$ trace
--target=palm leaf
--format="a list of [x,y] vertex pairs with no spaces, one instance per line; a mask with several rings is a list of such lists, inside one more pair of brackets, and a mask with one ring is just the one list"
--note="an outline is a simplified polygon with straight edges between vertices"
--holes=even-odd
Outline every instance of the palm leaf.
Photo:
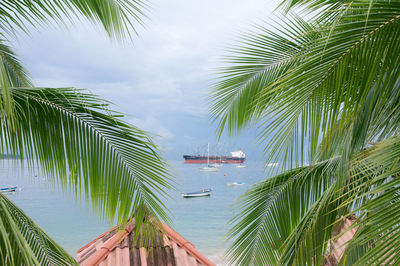
[[30,77],[26,69],[24,68],[14,52],[6,42],[0,39],[0,60],[1,68],[3,71],[0,77],[8,80],[2,80],[0,84],[7,84],[13,86],[20,87],[27,86],[31,86],[32,84]]
[[[399,159],[400,151],[400,137],[397,135],[367,149],[367,150],[355,158],[353,167],[358,169],[357,175],[352,175],[353,183],[346,188],[352,195],[342,204],[353,208],[352,212],[360,218],[354,223],[354,227],[359,226],[356,235],[351,239],[346,256],[343,257],[343,263],[362,265],[369,264],[396,264],[400,259],[398,255],[400,251],[398,247],[400,235],[399,225],[400,218],[397,213],[400,211],[400,206],[398,198],[400,192],[398,176],[400,175]],[[356,182],[361,179],[365,180],[362,182]]]
[[[331,184],[298,219],[297,225],[290,227],[290,234],[283,239],[282,249],[273,251],[266,244],[260,245],[244,236],[243,231],[247,228],[250,235],[258,228],[266,243],[270,243],[276,229],[272,226],[263,226],[268,199],[267,195],[274,191],[272,186],[254,193],[244,201],[242,208],[250,208],[235,220],[236,226],[229,236],[241,238],[233,246],[234,252],[233,260],[250,262],[252,258],[261,263],[306,264],[321,264],[329,251],[332,227],[345,216],[354,213],[361,216],[359,232],[349,250],[349,261],[367,263],[397,262],[396,250],[398,221],[395,217],[385,224],[389,209],[383,206],[397,207],[395,199],[398,185],[391,180],[396,171],[388,170],[389,164],[397,165],[396,152],[387,148],[385,152],[394,158],[385,162],[385,167],[380,166],[384,153],[378,161],[370,159],[358,164],[359,156],[364,156],[369,143],[388,139],[398,134],[399,122],[399,79],[400,1],[358,1],[334,3],[330,1],[286,1],[290,7],[302,6],[312,12],[320,8],[324,13],[307,23],[312,29],[303,28],[303,23],[294,19],[283,25],[285,29],[277,32],[256,33],[241,47],[237,48],[229,60],[230,66],[223,68],[213,94],[212,114],[220,121],[220,130],[236,131],[251,123],[261,125],[260,142],[264,143],[268,161],[280,159],[292,168],[292,163],[321,162],[337,157],[340,161],[330,175]],[[291,55],[291,65],[271,78],[259,79],[258,83],[252,80],[269,67],[269,62],[277,50],[283,59],[286,54]],[[297,51],[280,43],[277,34],[284,39],[288,31],[291,37],[284,44],[295,37],[312,36],[310,41],[298,42]],[[276,214],[274,224],[288,219],[294,212],[287,206],[289,211]],[[298,197],[289,197],[291,203],[302,202]],[[305,191],[300,187],[293,188],[313,195],[315,190]],[[393,245],[383,246],[392,237]],[[252,221],[257,221],[261,227],[253,226]],[[263,37],[271,42],[259,43]],[[383,229],[385,238],[378,235]],[[356,241],[357,237],[366,241]],[[287,174],[294,174],[291,169]]]
[[[259,139],[268,142],[265,149],[269,154],[268,160],[283,159],[290,163],[294,161],[318,161],[318,155],[327,156],[323,160],[341,150],[343,145],[329,153],[318,151],[327,145],[317,146],[321,143],[333,141],[344,143],[342,134],[336,133],[352,128],[352,122],[364,103],[370,90],[377,87],[381,90],[380,103],[387,103],[393,92],[393,85],[397,80],[398,72],[387,73],[387,69],[397,69],[399,30],[399,3],[395,2],[376,1],[372,8],[366,4],[353,4],[341,18],[338,25],[314,26],[311,32],[303,28],[303,23],[289,23],[285,25],[287,32],[295,27],[291,38],[302,40],[301,36],[313,36],[310,42],[301,42],[301,55],[295,57],[296,63],[290,66],[290,71],[281,71],[270,79],[260,78],[259,82],[252,82],[252,76],[260,76],[258,69],[268,69],[268,63],[278,46],[281,59],[286,54],[296,53],[284,45],[271,33],[266,37],[262,34],[256,35],[241,48],[236,50],[236,57],[230,60],[231,67],[226,68],[220,76],[221,80],[216,86],[212,95],[213,101],[211,112],[215,118],[220,120],[220,130],[226,128],[230,131],[240,128],[254,118],[264,126]],[[377,137],[368,133],[366,138],[360,142],[356,149],[364,147],[367,142]],[[267,38],[272,44],[266,42],[259,46],[259,38]],[[253,67],[251,60],[256,61],[258,68]],[[250,55],[251,61],[243,55]],[[389,137],[392,132],[385,132]],[[237,77],[243,78],[239,83]],[[375,107],[383,108],[381,104]],[[243,88],[241,84],[248,84]],[[335,141],[334,137],[341,138]],[[240,93],[245,97],[239,97]],[[382,127],[378,124],[374,127]]]
[[[14,118],[14,103],[10,92],[10,88],[14,86],[31,86],[32,84],[29,75],[27,71],[22,65],[15,54],[5,41],[0,40],[0,86],[1,90],[0,101],[0,111],[3,115],[1,115],[2,123],[8,123],[12,126]],[[3,116],[6,112],[8,116]]]
[[360,153],[350,162],[346,177],[340,176],[341,158],[337,157],[313,166],[297,168],[271,178],[254,186],[241,197],[239,204],[241,210],[231,222],[232,226],[229,232],[229,237],[235,240],[227,253],[232,263],[270,265],[279,264],[290,265],[323,264],[328,255],[333,251],[330,243],[341,236],[333,234],[334,226],[342,221],[342,218],[354,214],[359,218],[350,229],[358,227],[357,233],[348,244],[346,253],[342,258],[342,263],[359,265],[397,263],[399,259],[398,240],[400,236],[398,210],[400,206],[398,199],[400,193],[398,176],[400,176],[399,159],[400,154],[399,137],[395,136]]
[[5,265],[77,265],[76,261],[53,240],[19,208],[14,204],[4,195],[0,193],[0,264]]
[[[121,120],[121,115],[108,109],[109,104],[96,96],[70,88],[34,88],[27,73],[12,50],[4,42],[0,40],[0,81],[1,151],[27,160],[31,167],[38,167],[54,181],[92,204],[93,208],[111,221],[116,217],[120,223],[134,215],[137,230],[149,218],[160,218],[168,222],[169,218],[162,200],[167,196],[165,191],[171,187],[171,178],[167,163],[159,156],[159,150],[147,133]],[[16,35],[19,30],[29,34],[30,27],[57,23],[61,24],[68,20],[73,23],[75,19],[85,18],[94,23],[100,24],[111,38],[121,39],[130,35],[130,30],[136,31],[136,24],[142,24],[147,8],[146,0],[99,0],[79,1],[75,0],[15,1],[0,1],[0,34],[5,40],[9,34]],[[8,219],[0,225],[1,237],[5,240],[0,253],[3,264],[74,264],[73,260],[55,244],[53,245],[46,235],[32,225],[17,225],[11,220],[23,214],[15,214],[11,203],[3,204],[1,216]],[[32,238],[41,240],[35,242]]]
[[[336,171],[340,158],[336,158],[311,166],[297,168],[268,179],[255,185],[242,196],[238,206],[241,210],[231,222],[232,227],[227,235],[235,240],[227,253],[232,263],[248,265],[274,265],[291,261],[287,258],[281,259],[295,250],[297,243],[291,243],[296,239],[304,239],[296,231],[305,233],[307,231],[297,229],[306,226],[305,217],[312,220],[323,216],[317,206],[320,202],[322,197],[326,197],[326,191],[330,190],[335,183]],[[316,252],[310,246],[307,251]],[[313,258],[309,255],[308,259]]]
[[302,48],[304,44],[312,40],[314,36],[305,34],[306,31],[312,29],[312,26],[299,18],[293,18],[298,23],[286,24],[293,31],[283,32],[280,35],[262,26],[255,28],[262,33],[250,33],[243,37],[238,46],[229,49],[234,55],[226,56],[225,61],[233,66],[222,68],[218,78],[220,81],[216,83],[215,88],[209,98],[212,105],[209,112],[215,117],[215,120],[220,119],[218,132],[222,133],[225,128],[228,128],[229,133],[235,132],[243,128],[248,121],[258,117],[262,112],[271,99],[267,97],[261,99],[260,95],[265,89],[265,84],[271,83],[285,73],[299,61],[302,56]]
[[302,11],[307,12],[309,12],[317,10],[321,11],[321,9],[324,11],[319,13],[335,13],[334,11],[339,9],[344,5],[349,3],[349,1],[343,0],[283,0],[280,5],[280,7],[283,7],[286,12],[287,12],[294,8],[299,7],[303,8]]
[[[171,188],[171,177],[165,161],[160,157],[158,149],[147,133],[120,120],[121,115],[108,109],[108,103],[93,95],[70,88],[51,89],[47,88],[17,87],[31,84],[28,76],[16,57],[8,47],[3,44],[1,53],[4,67],[7,86],[1,89],[7,92],[8,98],[2,95],[2,102],[12,106],[12,113],[3,105],[1,109],[1,133],[2,139],[1,152],[28,159],[30,164],[39,166],[52,178],[64,187],[72,190],[77,195],[84,195],[85,199],[91,202],[96,210],[112,221],[116,215],[121,223],[135,213],[138,218],[137,224],[140,225],[140,217],[144,215],[144,208],[148,208],[147,213],[169,220],[161,197],[167,197],[165,190]],[[14,116],[13,123],[10,123],[10,116]]]
[[144,211],[144,207],[149,208],[150,212],[164,219],[168,220],[163,202],[159,197],[167,197],[165,190],[171,188],[169,174],[166,162],[159,156],[157,147],[153,143],[149,135],[135,127],[128,124],[119,119],[120,115],[107,109],[108,104],[95,96],[70,88],[13,88],[11,92],[15,103],[15,110],[18,122],[12,130],[7,123],[3,123],[1,129],[3,140],[2,152],[10,153],[23,159],[27,159],[32,165],[37,164],[51,177],[58,182],[65,188],[70,188],[76,193],[82,192],[98,211],[111,220],[117,215],[120,222],[130,217],[135,213],[139,218]]
[[3,32],[11,34],[16,34],[16,29],[20,29],[26,32],[29,31],[28,25],[35,27],[43,23],[48,24],[53,22],[62,23],[68,18],[73,23],[73,19],[85,17],[91,21],[100,24],[111,38],[122,38],[130,35],[129,31],[133,29],[136,33],[132,20],[142,25],[145,17],[145,12],[147,8],[147,0],[90,0],[86,1],[74,0],[34,0],[36,1],[25,0],[19,1],[5,0],[0,2],[0,28]]

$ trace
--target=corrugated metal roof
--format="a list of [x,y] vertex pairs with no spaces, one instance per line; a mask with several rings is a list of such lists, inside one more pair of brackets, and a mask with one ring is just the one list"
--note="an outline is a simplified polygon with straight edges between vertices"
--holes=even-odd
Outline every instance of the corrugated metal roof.
[[182,266],[201,265],[216,265],[194,248],[194,245],[163,223],[162,222],[163,230],[155,230],[148,241],[143,241],[140,234],[135,242],[134,234],[135,230],[134,223],[132,222],[124,229],[120,230],[117,226],[104,233],[77,251],[77,260],[80,265],[85,265],[89,266],[96,265],[104,266],[135,265],[149,266],[154,265]]

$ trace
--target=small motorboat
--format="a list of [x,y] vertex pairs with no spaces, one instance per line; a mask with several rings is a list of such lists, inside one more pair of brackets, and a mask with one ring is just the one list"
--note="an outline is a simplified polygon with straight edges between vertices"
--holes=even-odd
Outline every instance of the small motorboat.
[[235,167],[237,168],[243,168],[247,167],[243,164],[240,164]]
[[227,186],[241,186],[246,184],[243,182],[234,182],[232,183],[227,183]]
[[0,188],[0,192],[3,193],[13,192],[17,191],[18,187],[17,186],[14,186],[10,187]]
[[182,194],[183,197],[186,198],[200,197],[209,196],[211,195],[211,188],[206,188],[208,189],[202,189],[202,190],[197,192],[183,193]]
[[269,163],[265,165],[268,167],[275,167],[279,166],[279,163]]

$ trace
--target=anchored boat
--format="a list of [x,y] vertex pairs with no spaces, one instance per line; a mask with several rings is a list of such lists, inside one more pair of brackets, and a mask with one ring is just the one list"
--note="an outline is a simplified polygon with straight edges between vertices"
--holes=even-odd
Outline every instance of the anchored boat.
[[200,197],[209,196],[211,195],[211,190],[210,188],[208,189],[204,189],[200,191],[197,192],[183,193],[182,194],[183,197],[186,198]]
[[208,143],[207,156],[207,166],[205,167],[200,168],[200,171],[215,172],[219,170],[220,169],[213,165],[210,165],[209,156],[209,145]]
[[243,182],[234,182],[232,183],[227,183],[227,186],[241,186],[246,184]]
[[16,186],[12,186],[14,187],[10,187],[0,188],[0,192],[3,193],[14,192],[16,191],[18,187]]

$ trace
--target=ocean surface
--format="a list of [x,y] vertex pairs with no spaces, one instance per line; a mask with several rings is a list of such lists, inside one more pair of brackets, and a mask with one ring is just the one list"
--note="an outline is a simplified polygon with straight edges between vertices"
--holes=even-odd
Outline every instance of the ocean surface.
[[[229,244],[224,238],[228,228],[227,223],[237,212],[231,204],[252,185],[267,178],[269,174],[265,170],[262,162],[246,161],[246,168],[238,168],[234,165],[223,165],[218,172],[202,172],[198,169],[205,165],[191,164],[184,164],[183,160],[169,161],[176,172],[177,190],[169,192],[172,198],[165,203],[171,212],[173,221],[173,228],[192,243],[201,252],[217,263],[223,264],[223,255]],[[78,249],[112,227],[113,225],[101,220],[84,201],[77,200],[71,193],[62,190],[44,177],[37,171],[29,171],[25,163],[23,168],[3,160],[0,164],[0,187],[4,187],[16,185],[22,188],[22,191],[8,194],[9,198],[13,201],[22,209],[54,239],[63,247],[75,257]],[[204,188],[212,188],[212,193],[210,197],[194,198],[186,199],[181,196],[180,192],[194,192]],[[227,186],[227,183],[244,182],[243,186]]]

